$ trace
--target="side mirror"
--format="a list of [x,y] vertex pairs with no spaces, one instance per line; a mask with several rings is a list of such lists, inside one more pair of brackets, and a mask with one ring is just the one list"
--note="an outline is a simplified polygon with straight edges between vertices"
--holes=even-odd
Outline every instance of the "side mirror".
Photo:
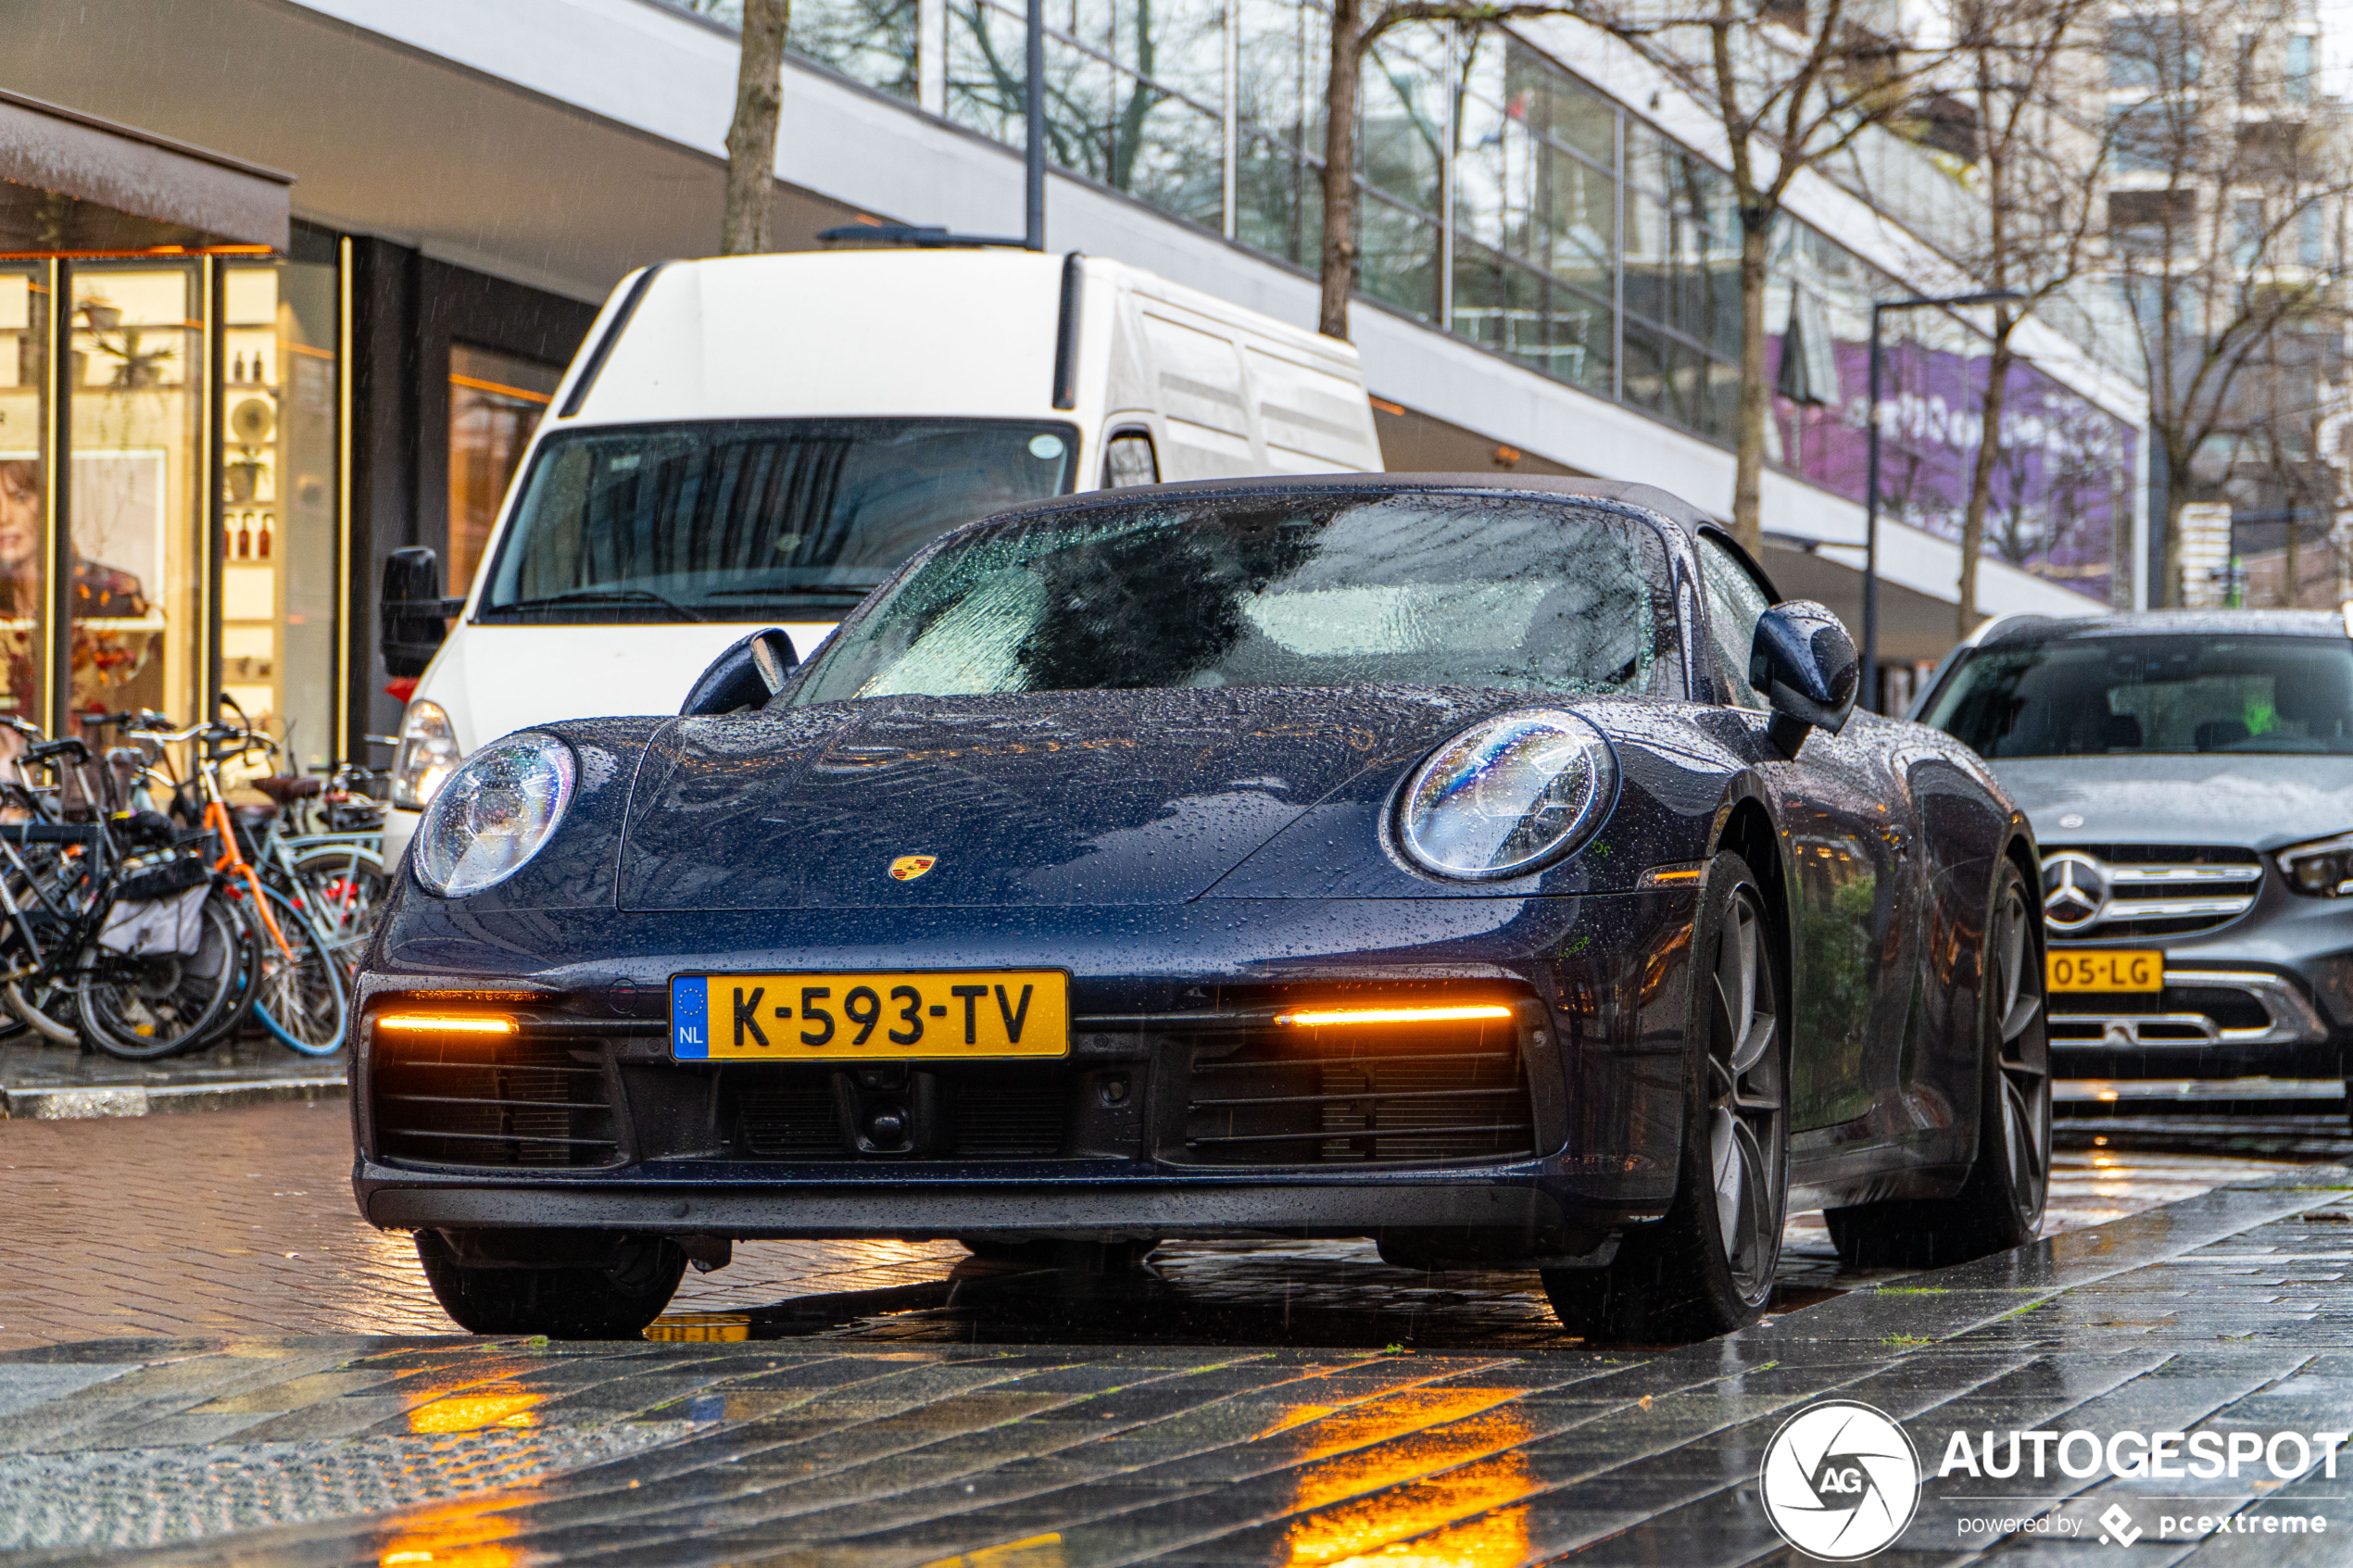
[[789,637],[783,630],[772,627],[747,635],[721,653],[695,683],[679,710],[682,717],[724,714],[759,707],[782,689],[799,661]]
[[1766,696],[1773,713],[1775,740],[1793,753],[1807,727],[1818,727],[1834,735],[1843,728],[1855,707],[1859,681],[1858,656],[1849,633],[1832,611],[1816,601],[1790,600],[1771,607],[1760,618],[1752,645],[1749,683]]
[[388,674],[408,679],[422,675],[446,638],[446,619],[461,611],[463,601],[444,598],[441,570],[436,553],[428,547],[410,547],[395,550],[385,558],[381,585],[379,609],[380,650]]

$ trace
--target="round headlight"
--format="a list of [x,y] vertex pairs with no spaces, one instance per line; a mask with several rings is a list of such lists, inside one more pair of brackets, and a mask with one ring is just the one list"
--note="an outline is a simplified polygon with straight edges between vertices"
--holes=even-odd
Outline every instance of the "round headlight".
[[1402,803],[1398,829],[1403,850],[1418,867],[1449,878],[1476,881],[1503,880],[1525,874],[1574,850],[1598,826],[1616,793],[1615,756],[1598,730],[1572,712],[1530,709],[1486,720],[1460,734],[1431,756],[1409,780]]
[[464,897],[494,886],[513,875],[537,853],[559,825],[573,792],[576,766],[569,746],[552,736],[520,733],[483,747],[453,772],[434,796],[416,834],[414,853],[417,876],[428,889],[446,897]]

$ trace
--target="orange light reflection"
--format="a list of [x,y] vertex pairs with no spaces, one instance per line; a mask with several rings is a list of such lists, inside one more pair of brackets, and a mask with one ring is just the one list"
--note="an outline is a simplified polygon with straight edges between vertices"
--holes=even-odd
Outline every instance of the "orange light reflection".
[[545,1397],[511,1384],[492,1384],[440,1398],[409,1410],[407,1417],[410,1433],[437,1435],[470,1432],[497,1427],[520,1428],[537,1424],[534,1411]]
[[1295,1480],[1294,1507],[1302,1512],[1287,1537],[1290,1568],[1335,1568],[1360,1562],[1396,1568],[1500,1568],[1525,1561],[1529,1549],[1526,1509],[1516,1505],[1538,1486],[1531,1467],[1517,1447],[1530,1436],[1525,1414],[1504,1404],[1521,1389],[1427,1390],[1401,1398],[1398,1408],[1334,1422],[1333,1442],[1362,1436],[1409,1413],[1409,1402],[1441,1421],[1305,1467]]
[[504,1511],[535,1499],[536,1492],[510,1490],[419,1510],[396,1522],[384,1535],[375,1560],[378,1568],[517,1568],[524,1560],[523,1550],[512,1541],[522,1526]]

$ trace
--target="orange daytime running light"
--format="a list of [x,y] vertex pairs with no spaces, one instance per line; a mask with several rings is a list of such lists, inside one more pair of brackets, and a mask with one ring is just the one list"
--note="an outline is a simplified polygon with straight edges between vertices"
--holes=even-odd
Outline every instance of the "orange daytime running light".
[[479,1016],[390,1013],[379,1016],[375,1021],[376,1029],[406,1032],[510,1035],[517,1032],[514,1022],[507,1019]]
[[1393,1008],[1335,1009],[1280,1013],[1276,1020],[1277,1024],[1310,1027],[1338,1025],[1433,1022],[1490,1020],[1507,1021],[1514,1016],[1509,1007],[1494,1004]]

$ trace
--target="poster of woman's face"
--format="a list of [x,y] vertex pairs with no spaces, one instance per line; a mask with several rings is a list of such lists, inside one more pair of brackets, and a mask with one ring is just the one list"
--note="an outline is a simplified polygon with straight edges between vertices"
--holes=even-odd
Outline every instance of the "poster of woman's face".
[[32,570],[39,558],[42,508],[38,463],[29,458],[0,459],[0,572],[18,577]]
[[[78,578],[90,578],[100,605],[82,611],[107,618],[145,618],[151,614],[145,585],[159,580],[165,530],[165,454],[158,450],[77,452],[73,458],[71,556]],[[17,598],[34,586],[41,555],[43,511],[40,463],[34,458],[20,456],[0,457],[0,577],[15,586]]]

